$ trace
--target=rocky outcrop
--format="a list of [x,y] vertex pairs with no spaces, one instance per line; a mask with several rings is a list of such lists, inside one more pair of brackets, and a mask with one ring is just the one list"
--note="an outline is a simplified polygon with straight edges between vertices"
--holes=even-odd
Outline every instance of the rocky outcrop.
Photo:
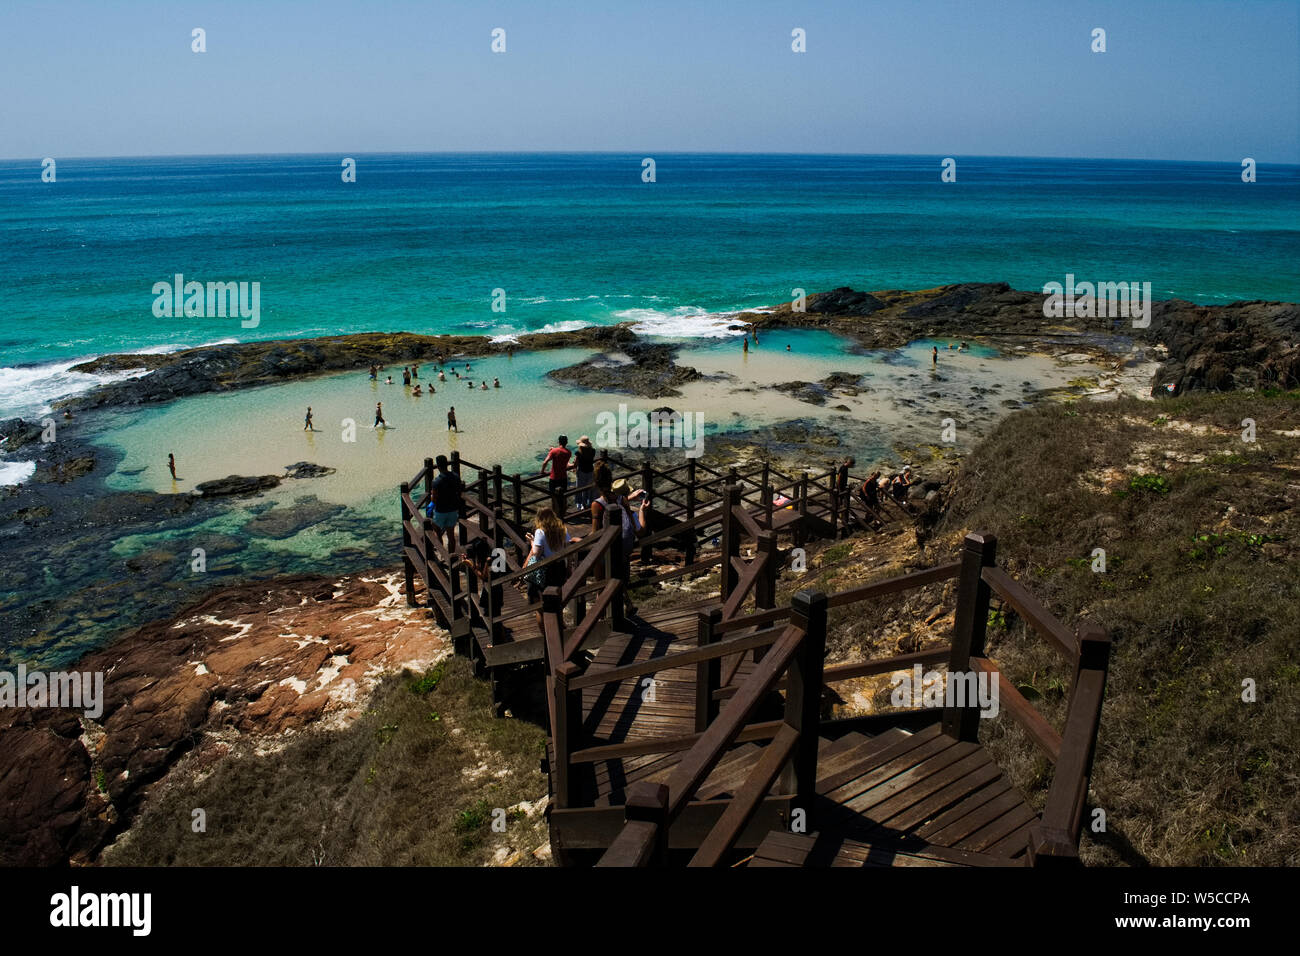
[[680,395],[679,386],[701,378],[700,372],[691,367],[676,365],[676,348],[672,345],[637,342],[628,342],[621,348],[631,361],[613,361],[606,355],[549,372],[550,377],[561,382],[595,391],[610,391],[650,398],[676,397]]
[[1140,332],[1142,340],[1160,343],[1168,350],[1168,358],[1157,371],[1152,394],[1180,393],[1192,389],[1223,390],[1269,387],[1293,388],[1300,383],[1300,305],[1263,302],[1242,302],[1220,307],[1204,307],[1178,300],[1157,302],[1152,310],[1151,327]]
[[74,372],[96,373],[144,368],[143,376],[110,383],[58,403],[57,408],[87,408],[155,403],[203,393],[263,385],[314,374],[348,370],[366,371],[371,364],[386,367],[505,353],[516,348],[539,349],[580,347],[609,348],[637,338],[626,326],[591,327],[568,332],[520,335],[518,342],[492,342],[487,336],[430,336],[405,333],[365,333],[309,339],[253,342],[208,346],[162,355],[107,355],[73,367]]
[[192,748],[222,748],[221,738],[231,733],[275,736],[323,720],[347,720],[357,716],[379,674],[407,667],[422,671],[447,653],[441,635],[428,627],[423,611],[407,608],[400,594],[398,572],[340,578],[306,577],[244,586],[213,594],[175,619],[148,624],[108,648],[86,656],[72,670],[104,673],[103,712],[96,721],[68,710],[0,708],[0,865],[55,865],[69,861],[87,862],[134,814],[151,786]]
[[257,476],[242,476],[232,475],[221,479],[216,479],[196,484],[195,492],[206,498],[229,497],[245,497],[255,495],[278,486],[282,477],[273,475]]
[[1221,390],[1268,387],[1294,388],[1300,385],[1300,304],[1256,301],[1205,307],[1177,299],[1153,303],[1149,329],[1134,329],[1130,318],[1046,318],[1043,293],[1016,290],[1005,283],[965,283],[917,291],[888,290],[862,294],[846,287],[809,297],[807,312],[796,312],[787,302],[766,313],[746,313],[739,318],[762,327],[809,327],[826,329],[850,336],[866,349],[895,348],[920,338],[960,339],[977,337],[1009,339],[1024,337],[1049,342],[1061,338],[1100,345],[1115,337],[1118,345],[1133,340],[1168,349],[1168,358],[1151,383],[1151,394],[1161,396],[1193,389]]

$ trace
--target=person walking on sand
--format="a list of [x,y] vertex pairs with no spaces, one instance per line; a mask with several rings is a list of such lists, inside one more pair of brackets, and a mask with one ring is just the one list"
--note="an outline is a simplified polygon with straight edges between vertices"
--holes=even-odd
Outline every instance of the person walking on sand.
[[448,429],[449,431],[458,432],[458,428],[454,406],[451,406],[447,415]]
[[173,480],[177,479],[174,456],[171,452],[168,456],[168,468]]
[[312,421],[313,419],[312,408],[308,405],[305,415],[305,420],[304,431],[314,431]]
[[376,404],[375,420],[373,428],[378,428],[382,425],[386,429],[387,427],[386,422],[382,414],[382,402]]

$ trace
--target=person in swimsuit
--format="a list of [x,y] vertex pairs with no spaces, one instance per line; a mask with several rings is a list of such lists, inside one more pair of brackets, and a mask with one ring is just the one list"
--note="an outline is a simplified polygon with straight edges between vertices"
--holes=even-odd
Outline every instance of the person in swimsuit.
[[382,412],[382,403],[377,403],[375,414],[375,420],[373,428],[377,428],[382,425],[386,430],[387,427],[386,422],[383,417]]
[[447,416],[448,430],[458,432],[458,428],[454,406],[451,406]]
[[308,405],[305,416],[305,420],[304,431],[314,431],[312,423],[313,416],[311,407]]

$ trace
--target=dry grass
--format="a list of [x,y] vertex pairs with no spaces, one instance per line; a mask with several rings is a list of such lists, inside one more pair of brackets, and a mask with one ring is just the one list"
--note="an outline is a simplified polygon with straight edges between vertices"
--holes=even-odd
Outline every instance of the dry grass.
[[[520,720],[493,718],[488,684],[474,679],[468,662],[454,657],[423,678],[408,673],[390,678],[376,691],[370,710],[343,731],[306,731],[278,752],[257,756],[245,746],[200,778],[171,784],[152,801],[127,836],[103,853],[103,862],[112,865],[482,865],[490,862],[535,865],[532,851],[548,841],[542,807],[547,788],[540,768],[545,733],[537,726]],[[207,832],[191,832],[192,808],[206,810]],[[492,830],[493,810],[507,810],[504,834]],[[537,801],[531,815],[517,804]]]

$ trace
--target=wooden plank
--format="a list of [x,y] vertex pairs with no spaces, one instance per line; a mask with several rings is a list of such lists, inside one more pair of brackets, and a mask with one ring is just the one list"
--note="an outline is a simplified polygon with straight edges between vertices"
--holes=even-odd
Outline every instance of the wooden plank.
[[924,820],[998,776],[1000,772],[989,760],[983,750],[977,750],[873,808],[872,818],[895,829],[906,830]]
[[968,785],[969,781],[985,776],[982,772],[958,782],[966,787],[965,795],[955,802],[949,801],[949,806],[934,815],[919,820],[910,828],[919,836],[924,837],[958,819],[987,802],[1009,791],[1012,785],[994,765],[997,774],[990,780],[973,788]]
[[[611,844],[625,826],[624,811],[621,806],[606,807],[556,808],[551,811],[550,820],[552,841],[571,849],[605,849]],[[720,818],[726,806],[723,801],[689,803],[682,811],[669,830],[669,848],[697,848]],[[755,848],[768,833],[783,826],[783,815],[788,814],[791,798],[787,796],[767,797],[753,819],[737,841],[738,848]]]
[[907,654],[896,655],[888,658],[857,663],[829,666],[824,669],[824,683],[829,684],[838,681],[898,670],[909,670],[915,664],[923,664],[947,659],[951,652],[951,645],[944,645]]
[[1010,789],[941,828],[931,825],[917,830],[918,834],[931,842],[946,845],[956,845],[963,839],[1015,807],[1024,803],[1021,795],[1013,789]]
[[984,851],[1012,832],[1038,819],[1037,814],[1022,802],[1010,810],[957,843],[959,848],[974,851]]
[[[953,748],[957,742],[941,733],[917,747],[911,749],[889,761],[875,767],[826,792],[825,797],[841,804],[856,805],[857,800],[886,782],[913,768],[919,763]],[[840,774],[841,779],[859,768],[852,768]]]
[[[933,724],[914,734],[909,735],[886,745],[881,737],[871,738],[870,745],[862,754],[862,763],[854,765],[838,773],[825,778],[821,783],[826,789],[821,792],[826,795],[874,770],[878,767],[932,742],[940,736],[938,724]],[[954,743],[949,737],[947,744]]]

